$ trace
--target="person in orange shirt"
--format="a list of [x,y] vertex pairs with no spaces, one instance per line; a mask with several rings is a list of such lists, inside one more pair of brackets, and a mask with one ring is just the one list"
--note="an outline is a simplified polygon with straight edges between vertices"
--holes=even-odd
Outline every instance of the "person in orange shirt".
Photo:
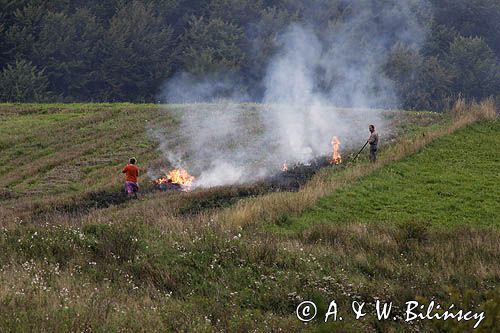
[[128,196],[134,195],[136,199],[137,197],[137,192],[139,191],[138,180],[139,173],[139,169],[136,165],[136,160],[133,156],[129,161],[129,165],[128,163],[121,172],[125,174],[125,189],[127,193]]

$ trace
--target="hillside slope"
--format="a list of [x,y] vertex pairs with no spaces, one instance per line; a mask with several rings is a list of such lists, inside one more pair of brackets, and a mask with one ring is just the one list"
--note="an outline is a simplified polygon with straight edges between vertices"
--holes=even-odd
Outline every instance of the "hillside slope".
[[295,227],[317,223],[372,222],[376,223],[385,222],[397,223],[406,222],[420,222],[448,226],[466,225],[477,226],[500,226],[500,208],[499,204],[500,192],[500,155],[498,149],[500,138],[500,121],[489,123],[475,124],[452,135],[443,138],[427,146],[419,153],[400,162],[375,172],[323,199],[305,214],[293,222]]
[[[137,156],[142,173],[141,186],[144,191],[151,187],[148,172],[158,170],[160,166],[172,167],[163,157],[155,133],[158,129],[175,137],[181,130],[178,125],[181,112],[189,112],[194,109],[210,111],[218,106],[217,104],[177,105],[126,104],[0,104],[0,204],[6,209],[0,209],[0,220],[12,220],[16,217],[28,221],[44,222],[47,214],[59,214],[80,212],[87,213],[89,209],[124,203],[121,196],[123,177],[120,170],[131,156]],[[384,115],[396,135],[410,127],[433,124],[442,121],[443,115],[427,112],[406,112],[388,111]],[[260,106],[253,104],[240,105],[248,114],[248,122],[257,124],[253,111]]]
[[[492,143],[498,141],[499,121],[477,123],[435,141],[416,154],[397,162],[387,161],[377,169],[320,200],[317,205],[298,216],[292,214],[276,220],[255,220],[253,224],[226,226],[204,211],[196,215],[178,215],[171,208],[192,202],[218,191],[173,195],[162,193],[105,209],[91,210],[66,221],[59,216],[46,216],[42,223],[19,221],[0,230],[0,331],[192,331],[201,332],[224,331],[298,331],[307,329],[329,331],[462,331],[470,329],[471,323],[416,321],[406,324],[402,320],[378,322],[371,314],[359,321],[346,312],[344,321],[324,324],[321,319],[330,301],[334,298],[342,309],[348,309],[352,300],[367,301],[366,308],[373,310],[376,298],[394,302],[394,313],[401,318],[404,302],[416,299],[425,302],[435,299],[444,304],[454,303],[462,308],[486,311],[486,317],[478,331],[490,332],[497,328],[500,317],[500,231],[496,225],[498,204],[489,197],[496,194],[498,155]],[[382,218],[382,211],[358,213],[351,201],[364,205],[374,187],[384,200],[390,200],[392,209]],[[312,300],[318,305],[319,317],[306,326],[295,318],[296,307],[302,300]],[[486,222],[476,223],[472,212],[480,206]],[[435,205],[435,215],[424,209],[412,212],[413,206],[425,208],[429,204]],[[423,179],[431,179],[422,195],[417,195]],[[11,204],[23,198],[10,198],[2,202],[2,209]],[[471,199],[471,206],[450,208]],[[328,177],[341,172],[324,170]],[[279,205],[279,194],[269,196]],[[109,164],[110,174],[120,167]],[[474,160],[474,168],[462,164]],[[456,156],[473,154],[464,160]],[[362,161],[356,167],[369,168]],[[16,175],[11,169],[3,175]],[[64,200],[55,193],[55,200]]]

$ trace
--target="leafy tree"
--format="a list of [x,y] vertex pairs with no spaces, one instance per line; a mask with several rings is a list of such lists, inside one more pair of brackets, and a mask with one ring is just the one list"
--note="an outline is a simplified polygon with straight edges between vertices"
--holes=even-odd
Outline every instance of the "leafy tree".
[[171,55],[173,51],[173,29],[163,24],[162,18],[158,16],[151,4],[147,5],[139,1],[134,1],[121,9],[111,20],[109,29],[105,34],[103,69],[106,82],[106,88],[102,97],[107,100],[138,101],[154,100],[157,90],[165,78],[171,73]]
[[[280,4],[274,4],[279,8],[285,8],[288,13],[298,17],[305,22],[312,23],[317,29],[319,34],[329,23],[336,20],[343,19],[343,15],[347,14],[346,7],[347,9],[346,2],[341,0],[312,0],[308,1],[292,0],[286,0],[278,2]],[[352,6],[351,2],[348,6]]]
[[441,110],[447,106],[448,99],[452,96],[451,88],[453,77],[451,72],[441,65],[437,57],[424,57],[417,51],[400,44],[396,44],[384,69],[386,75],[393,80],[403,107],[407,109],[416,109]]
[[[158,17],[162,19],[164,25],[172,27],[174,30],[174,34],[177,34],[177,29],[180,35],[182,31],[189,16],[184,19],[186,12],[183,12],[181,6],[182,0],[147,0],[147,4],[153,6],[154,10]],[[201,7],[201,3],[197,10],[202,11],[207,6]]]
[[431,0],[434,6],[435,19],[437,23],[457,30],[462,36],[471,37],[479,36],[483,38],[494,51],[499,58],[500,54],[500,2],[497,0]]
[[10,59],[7,55],[9,48],[7,45],[7,40],[5,34],[5,26],[2,24],[0,24],[0,70],[4,68],[4,66],[8,63]]
[[298,20],[297,15],[292,15],[284,9],[280,9],[276,7],[270,7],[262,10],[260,14],[260,19],[253,25],[247,29],[247,34],[242,49],[246,50],[245,60],[242,64],[241,71],[246,80],[248,85],[252,88],[251,94],[254,96],[261,96],[263,87],[260,86],[260,81],[265,75],[269,61],[276,51],[276,41],[278,34],[282,32],[291,22]]
[[[397,41],[414,47],[408,48],[400,45],[393,48],[384,72],[392,79],[403,106],[407,108],[441,109],[450,98],[459,95],[479,99],[494,94],[500,98],[499,76],[500,40],[500,2],[496,0],[362,0],[356,1],[334,0],[145,0],[50,0],[0,0],[0,71],[19,67],[21,59],[35,66],[37,74],[42,69],[52,99],[73,100],[152,101],[166,79],[183,72],[197,83],[205,74],[212,78],[237,80],[257,100],[263,91],[262,83],[270,60],[276,53],[276,38],[294,21],[313,29],[321,41],[338,43],[339,29],[346,22],[354,22],[339,35],[363,50],[366,43],[373,43],[374,52],[385,54]],[[318,70],[318,89],[328,90],[340,78]],[[413,28],[422,25],[428,27],[427,39],[423,39],[424,34],[412,34]],[[364,61],[362,57],[353,57],[353,63]],[[422,42],[423,46],[418,52],[416,46]]]
[[427,56],[437,56],[441,57],[447,53],[451,44],[459,34],[455,29],[451,27],[447,27],[443,25],[436,24],[432,24],[429,33],[425,42],[422,48],[422,53]]
[[252,23],[259,18],[259,14],[262,8],[262,0],[249,1],[247,0],[211,0],[209,7],[209,14],[211,18],[219,18],[240,26],[245,26]]
[[[209,7],[211,1],[203,0],[173,0],[171,1],[175,1],[175,5],[171,6],[171,10],[170,15],[167,14],[166,16],[168,24],[174,28],[176,35],[181,35],[184,31],[189,25],[189,23],[193,16],[209,16]],[[170,0],[156,0],[157,6],[161,8],[169,8],[170,6],[164,6],[165,2],[169,3]]]
[[482,38],[476,37],[472,38],[468,37],[457,37],[450,46],[446,59],[448,66],[455,77],[453,81],[453,90],[456,94],[460,94],[469,99],[473,98],[480,99],[496,94],[500,91],[500,64],[492,51]]
[[398,43],[392,49],[388,60],[384,68],[385,75],[394,81],[398,96],[404,106],[408,106],[409,101],[413,99],[413,90],[420,66],[421,66],[423,60],[421,55],[417,51],[406,46]]
[[409,109],[426,110],[431,110],[440,111],[449,108],[451,103],[457,96],[453,96],[451,86],[454,78],[452,73],[444,67],[436,57],[423,58],[419,66],[418,72],[405,97],[403,106]]
[[403,44],[397,43],[393,48],[390,55],[387,63],[385,67],[385,72],[388,77],[401,84],[408,81],[409,77],[410,79],[416,75],[419,65],[422,61],[421,55],[415,50]]
[[244,54],[240,47],[243,37],[243,33],[242,29],[232,23],[228,23],[217,18],[211,19],[198,18],[194,17],[190,20],[189,27],[183,37],[182,50],[180,59],[186,71],[196,75],[200,75],[222,71],[237,71],[240,67],[244,60]]
[[85,9],[101,24],[106,25],[119,9],[125,6],[131,0],[108,0],[104,1],[100,0],[70,0],[72,1],[60,0],[56,1],[52,0],[49,2],[53,5],[48,9],[55,12],[62,12],[68,15],[71,15],[80,9]]
[[34,4],[29,4],[24,7],[16,9],[11,15],[11,19],[13,22],[6,30],[5,35],[6,43],[9,48],[7,55],[12,59],[31,59],[33,56],[33,48],[35,43],[42,28],[45,12],[43,6],[38,6]]
[[102,85],[99,72],[100,47],[103,31],[96,21],[95,17],[87,9],[80,9],[75,14],[70,16],[66,14],[49,12],[44,18],[42,27],[38,39],[34,44],[33,57],[34,62],[40,66],[45,66],[50,83],[50,90],[63,96],[71,97],[72,100],[87,100],[99,94],[99,89]]
[[15,101],[20,102],[33,102],[42,101],[46,99],[48,81],[43,70],[39,70],[31,62],[23,60],[17,60],[14,65],[8,65],[0,74],[0,101],[6,102],[7,101],[11,102]]

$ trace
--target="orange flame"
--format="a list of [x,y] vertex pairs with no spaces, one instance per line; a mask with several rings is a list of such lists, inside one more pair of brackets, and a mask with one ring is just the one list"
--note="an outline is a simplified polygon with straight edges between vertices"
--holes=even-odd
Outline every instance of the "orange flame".
[[189,188],[192,184],[195,178],[195,177],[191,176],[186,170],[182,169],[173,169],[165,176],[161,177],[153,182],[157,185],[161,185],[170,182],[174,184],[180,185],[184,187],[188,187]]
[[340,143],[339,139],[335,136],[332,138],[331,145],[332,143],[333,153],[332,158],[330,162],[332,164],[338,165],[338,164],[342,163],[342,159],[340,153],[340,151],[339,146],[340,148]]

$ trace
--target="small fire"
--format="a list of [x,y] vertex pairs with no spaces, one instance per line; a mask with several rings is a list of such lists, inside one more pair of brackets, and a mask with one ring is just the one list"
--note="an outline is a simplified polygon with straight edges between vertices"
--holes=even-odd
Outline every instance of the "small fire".
[[283,172],[287,172],[288,170],[288,165],[286,161],[285,161],[281,168],[282,173]]
[[189,189],[194,181],[195,177],[191,176],[186,170],[182,169],[174,169],[169,172],[166,176],[162,176],[153,182],[157,185],[160,185],[168,183],[176,184],[181,186],[181,187]]
[[331,141],[333,152],[332,158],[330,162],[332,164],[338,165],[338,164],[342,163],[342,159],[340,153],[340,148],[339,150],[340,144],[340,143],[339,139],[335,136],[334,135]]

